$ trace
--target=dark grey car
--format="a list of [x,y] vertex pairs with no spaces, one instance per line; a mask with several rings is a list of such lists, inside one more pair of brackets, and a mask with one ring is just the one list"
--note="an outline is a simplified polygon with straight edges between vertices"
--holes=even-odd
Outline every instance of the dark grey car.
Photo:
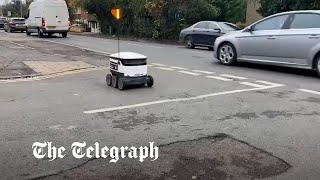
[[0,17],[0,29],[4,29],[6,21],[6,18],[4,18]]
[[192,25],[192,26],[181,31],[180,36],[179,38],[181,42],[185,43],[187,48],[193,48],[197,46],[206,47],[210,48],[208,49],[213,49],[214,43],[216,38],[220,36],[230,32],[239,30],[239,28],[235,25],[231,23],[225,22],[203,21],[202,21]]

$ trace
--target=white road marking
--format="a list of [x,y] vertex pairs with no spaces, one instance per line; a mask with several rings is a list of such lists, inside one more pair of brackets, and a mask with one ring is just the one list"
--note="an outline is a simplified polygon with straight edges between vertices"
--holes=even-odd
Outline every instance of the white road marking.
[[147,67],[153,67],[153,65],[147,65]]
[[21,47],[24,47],[24,45],[20,44],[15,42],[9,41],[11,43]]
[[266,81],[256,81],[256,82],[265,84],[273,86],[284,86],[286,85],[274,83]]
[[171,66],[171,68],[181,70],[187,70],[187,68],[184,68],[175,66]]
[[128,45],[134,45],[146,47],[157,48],[159,49],[163,47],[151,45],[142,44],[134,43],[125,43]]
[[243,80],[249,79],[244,77],[231,75],[225,74],[223,74],[219,76],[229,78]]
[[101,51],[88,48],[86,48],[79,46],[69,44],[65,43],[58,42],[49,40],[41,40],[43,41],[53,43],[64,45],[73,47],[80,48],[80,49],[94,52],[99,53],[105,55],[109,57],[112,53]]
[[196,73],[195,73],[187,71],[177,71],[180,73],[191,75],[196,76],[198,76],[202,74]]
[[218,80],[227,81],[234,81],[232,79],[220,77],[218,76],[207,76],[205,77]]
[[156,63],[151,63],[152,65],[159,66],[165,66],[167,65]]
[[301,91],[314,94],[319,95],[320,95],[320,92],[319,91],[315,91],[306,89],[298,89]]
[[211,74],[215,74],[215,72],[206,71],[198,70],[191,70],[194,72],[198,73]]
[[259,88],[265,88],[269,86],[265,86],[261,85],[248,82],[240,82],[240,84],[254,87]]
[[164,70],[173,71],[174,69],[163,67],[156,67],[159,69]]
[[227,91],[223,92],[208,94],[198,96],[187,98],[168,99],[150,102],[143,103],[131,105],[122,106],[116,107],[99,109],[95,110],[86,111],[82,112],[86,114],[91,114],[107,112],[115,111],[119,110],[130,109],[140,107],[149,106],[159,104],[161,104],[173,102],[178,102],[195,100],[207,98],[217,96],[232,94],[244,92],[254,91],[267,89],[276,88],[274,87],[264,87],[262,88],[243,89],[239,90]]

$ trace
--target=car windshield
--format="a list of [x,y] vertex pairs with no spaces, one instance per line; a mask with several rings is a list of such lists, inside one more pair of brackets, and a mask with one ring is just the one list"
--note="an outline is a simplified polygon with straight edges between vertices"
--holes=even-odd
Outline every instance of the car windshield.
[[239,28],[235,25],[233,25],[229,23],[220,22],[219,25],[226,31],[236,31],[241,29]]

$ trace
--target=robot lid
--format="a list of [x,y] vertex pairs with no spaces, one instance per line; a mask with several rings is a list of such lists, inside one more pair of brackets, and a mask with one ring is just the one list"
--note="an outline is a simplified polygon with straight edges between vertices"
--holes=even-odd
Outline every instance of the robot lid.
[[112,54],[111,53],[110,58],[115,59],[131,60],[142,59],[147,59],[147,57],[143,55],[137,53],[131,52],[122,52],[118,53]]

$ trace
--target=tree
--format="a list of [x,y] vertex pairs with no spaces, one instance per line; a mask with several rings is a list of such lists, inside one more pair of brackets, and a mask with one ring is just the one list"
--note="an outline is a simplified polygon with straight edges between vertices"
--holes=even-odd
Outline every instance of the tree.
[[230,0],[227,2],[224,0],[216,0],[212,3],[218,8],[218,15],[217,20],[220,21],[225,21],[235,23],[241,22],[245,22],[246,14],[246,10],[247,0]]
[[315,10],[320,8],[320,0],[275,0],[256,0],[260,2],[261,6],[261,8],[257,11],[263,16],[268,16],[273,14],[287,11],[298,10]]

